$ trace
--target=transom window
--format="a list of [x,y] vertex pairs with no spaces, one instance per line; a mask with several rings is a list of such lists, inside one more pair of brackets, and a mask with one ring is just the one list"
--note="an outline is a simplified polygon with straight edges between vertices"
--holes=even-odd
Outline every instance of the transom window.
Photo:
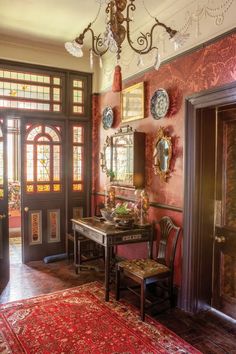
[[28,110],[52,112],[62,112],[62,84],[60,76],[37,74],[28,72],[3,69],[0,68],[0,108],[4,108]]
[[73,97],[72,104],[73,110],[73,114],[78,115],[83,115],[84,113],[84,84],[82,80],[77,79],[73,79],[72,82],[72,87],[73,85],[72,91]]
[[26,192],[30,193],[51,192],[61,192],[61,140],[60,127],[55,127],[43,125],[37,125],[35,126],[27,126],[26,141]]

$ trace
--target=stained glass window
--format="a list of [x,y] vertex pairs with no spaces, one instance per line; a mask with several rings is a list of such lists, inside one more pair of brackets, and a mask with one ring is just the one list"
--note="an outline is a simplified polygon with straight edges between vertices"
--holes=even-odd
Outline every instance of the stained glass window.
[[78,126],[74,126],[73,129],[73,143],[82,143],[83,135],[82,137],[83,131],[82,127]]
[[60,129],[56,127],[44,125],[39,125],[35,126],[27,126],[26,141],[26,182],[27,180],[26,190],[28,193],[39,192],[37,193],[46,192],[57,192],[61,191],[61,144]]
[[78,146],[74,146],[73,149],[74,164],[74,168],[73,173],[74,181],[80,181],[82,178],[82,147]]
[[37,145],[37,181],[43,181],[41,182],[50,181],[50,145]]
[[20,109],[27,110],[48,111],[57,112],[61,111],[61,105],[62,97],[61,99],[62,93],[61,78],[50,75],[43,75],[4,69],[0,69],[0,107],[5,108]]
[[73,154],[73,191],[79,192],[83,190],[83,168],[84,156],[83,158],[84,150],[84,131],[82,126],[75,125],[77,126],[73,126],[72,135],[73,133],[73,150],[72,148]]
[[72,112],[77,115],[82,115],[84,112],[84,84],[82,80],[72,80],[72,98],[73,98],[72,102],[73,107],[72,108]]
[[3,156],[4,158],[3,153],[3,137],[2,128],[0,124],[0,199],[2,199],[4,195],[3,183],[4,173]]

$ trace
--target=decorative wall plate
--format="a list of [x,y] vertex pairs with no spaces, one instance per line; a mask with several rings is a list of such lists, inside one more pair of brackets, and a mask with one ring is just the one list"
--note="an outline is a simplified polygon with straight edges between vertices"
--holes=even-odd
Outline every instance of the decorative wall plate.
[[103,110],[102,119],[103,127],[104,129],[108,129],[112,127],[114,116],[113,112],[112,107],[108,106]]
[[151,113],[154,119],[159,119],[165,117],[169,108],[169,97],[167,91],[164,89],[160,88],[154,93],[151,99]]

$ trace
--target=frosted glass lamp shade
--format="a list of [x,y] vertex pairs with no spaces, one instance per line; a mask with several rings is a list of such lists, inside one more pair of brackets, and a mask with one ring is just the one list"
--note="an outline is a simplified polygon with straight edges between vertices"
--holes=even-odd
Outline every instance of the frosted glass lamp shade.
[[65,45],[66,50],[71,54],[76,57],[81,57],[83,56],[82,45],[78,44],[77,42],[73,40],[74,41],[68,42],[66,42]]

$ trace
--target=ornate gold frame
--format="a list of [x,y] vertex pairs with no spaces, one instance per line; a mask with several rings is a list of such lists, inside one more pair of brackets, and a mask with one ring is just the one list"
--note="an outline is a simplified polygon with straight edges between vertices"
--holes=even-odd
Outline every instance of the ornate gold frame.
[[121,122],[124,123],[135,120],[144,118],[144,82],[140,82],[127,88],[123,90],[122,89],[121,98]]
[[[172,146],[171,137],[166,136],[164,132],[164,128],[160,127],[157,132],[157,133],[154,145],[153,164],[154,172],[156,175],[160,175],[161,179],[165,181],[166,183],[168,176],[169,178],[170,170],[170,163],[172,155]],[[160,156],[161,151],[157,148],[160,142],[163,142],[168,145],[168,149],[167,152],[165,147],[164,151],[164,156]],[[165,158],[166,166],[165,170],[164,171],[161,167],[161,158]]]
[[106,152],[106,150],[109,148],[111,148],[111,137],[107,136],[106,140],[103,146],[103,150],[104,151],[100,152],[100,164],[102,171],[102,172],[106,173],[107,176],[110,176],[110,168],[112,167],[107,165]]

